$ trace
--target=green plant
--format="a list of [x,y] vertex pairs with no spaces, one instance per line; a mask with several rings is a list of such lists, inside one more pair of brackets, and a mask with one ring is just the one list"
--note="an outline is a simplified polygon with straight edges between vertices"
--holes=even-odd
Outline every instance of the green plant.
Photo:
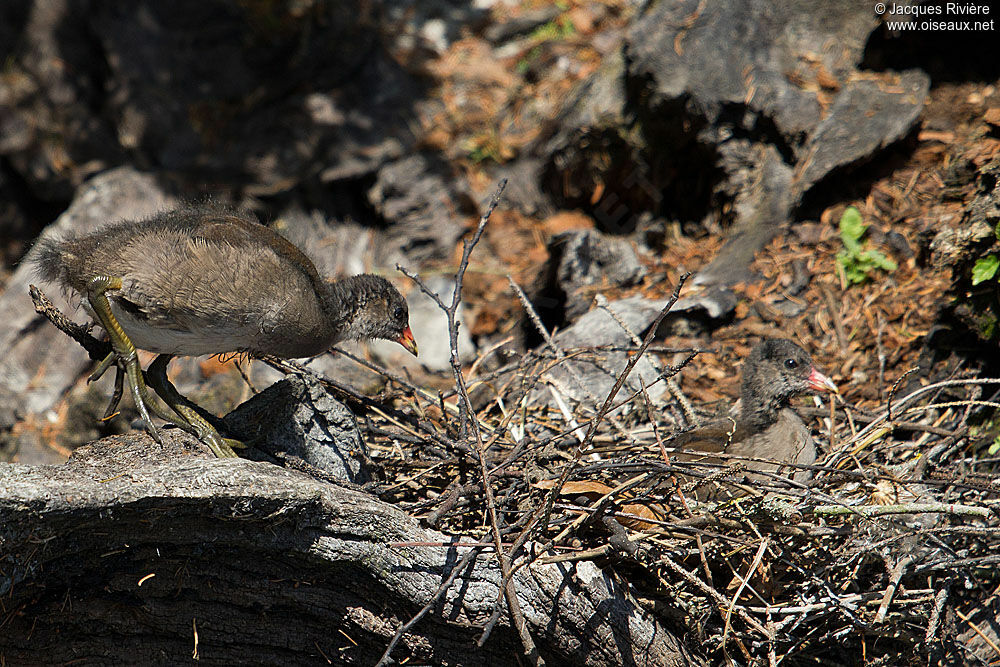
[[[532,64],[542,53],[542,45],[547,42],[567,39],[577,32],[571,19],[567,16],[560,16],[538,27],[528,36],[528,40],[534,44],[530,51],[521,58],[516,65],[516,71],[523,76],[530,68]],[[560,2],[556,6],[563,6]]]
[[851,206],[846,209],[839,222],[840,235],[844,246],[837,254],[836,259],[849,285],[865,283],[870,278],[873,271],[880,270],[891,272],[898,268],[896,263],[880,251],[865,248],[865,244],[862,239],[868,227],[863,223],[861,215],[857,208]]
[[[991,279],[996,276],[1000,267],[1000,258],[996,253],[992,253],[984,257],[977,259],[972,270],[972,285],[974,286]],[[1000,222],[998,222],[994,229],[995,236],[1000,240]]]

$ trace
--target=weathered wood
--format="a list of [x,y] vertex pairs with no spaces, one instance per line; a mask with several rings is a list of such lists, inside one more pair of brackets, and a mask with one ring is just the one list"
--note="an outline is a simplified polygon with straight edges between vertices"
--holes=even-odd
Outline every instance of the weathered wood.
[[[425,604],[467,551],[463,548],[393,546],[398,543],[449,542],[450,536],[422,528],[414,518],[368,494],[326,483],[268,463],[209,458],[208,449],[186,434],[168,430],[162,449],[144,435],[114,436],[81,448],[65,466],[0,465],[0,661],[6,664],[99,663],[158,664],[188,662],[196,646],[202,664],[296,664],[328,660],[335,664],[375,664],[397,627]],[[529,627],[549,664],[604,665],[700,665],[655,618],[638,607],[620,583],[589,562],[525,566],[516,573],[516,586]],[[503,618],[481,650],[475,643],[498,598],[499,571],[492,553],[480,553],[431,611],[398,646],[393,656],[433,664],[514,664],[521,645]]]

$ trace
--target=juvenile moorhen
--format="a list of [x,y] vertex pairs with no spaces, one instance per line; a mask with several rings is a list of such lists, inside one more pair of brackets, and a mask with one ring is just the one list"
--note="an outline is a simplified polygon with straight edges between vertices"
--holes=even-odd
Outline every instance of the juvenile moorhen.
[[[765,339],[751,351],[744,364],[741,383],[741,410],[738,419],[721,419],[673,436],[666,444],[680,449],[711,453],[724,453],[771,460],[776,463],[746,462],[750,470],[774,472],[783,464],[792,463],[806,465],[815,463],[817,451],[809,430],[789,404],[790,398],[811,391],[839,392],[836,385],[813,366],[810,355],[798,345],[786,339]],[[680,454],[681,459],[719,461],[694,454]]]
[[[40,276],[84,297],[84,307],[109,334],[113,352],[99,364],[90,379],[96,379],[114,363],[123,368],[130,393],[150,435],[159,442],[159,434],[150,419],[149,411],[200,437],[218,457],[235,457],[232,447],[243,444],[223,437],[176,390],[166,377],[166,365],[173,355],[206,355],[241,352],[295,358],[314,356],[343,340],[380,338],[397,341],[416,356],[418,350],[409,326],[407,302],[386,279],[373,275],[358,275],[339,280],[324,279],[301,250],[247,213],[203,203],[161,213],[149,219],[116,223],[77,238],[42,240],[31,254]],[[136,348],[159,353],[144,375],[138,363]],[[146,380],[169,407],[168,411],[152,399],[146,388]],[[114,400],[107,414],[117,406]]]

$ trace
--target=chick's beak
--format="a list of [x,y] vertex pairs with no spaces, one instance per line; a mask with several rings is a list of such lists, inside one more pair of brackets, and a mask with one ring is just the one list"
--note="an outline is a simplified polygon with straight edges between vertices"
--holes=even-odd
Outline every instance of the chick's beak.
[[401,335],[396,341],[415,356],[418,356],[418,348],[409,325],[403,331]]
[[827,391],[835,394],[839,394],[839,390],[835,384],[826,376],[814,368],[812,367],[808,380],[809,387],[817,391]]

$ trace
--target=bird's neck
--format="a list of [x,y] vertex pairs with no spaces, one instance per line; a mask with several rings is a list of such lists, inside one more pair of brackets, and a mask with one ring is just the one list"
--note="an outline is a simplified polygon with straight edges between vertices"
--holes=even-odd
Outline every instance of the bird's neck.
[[778,420],[781,410],[788,405],[788,397],[782,396],[765,397],[754,391],[752,383],[745,381],[741,389],[741,420],[753,433],[766,429]]
[[328,280],[324,282],[325,289],[323,301],[323,307],[329,319],[341,323],[341,327],[346,333],[359,310],[363,307],[363,301],[364,295],[357,290],[353,276],[338,280]]

